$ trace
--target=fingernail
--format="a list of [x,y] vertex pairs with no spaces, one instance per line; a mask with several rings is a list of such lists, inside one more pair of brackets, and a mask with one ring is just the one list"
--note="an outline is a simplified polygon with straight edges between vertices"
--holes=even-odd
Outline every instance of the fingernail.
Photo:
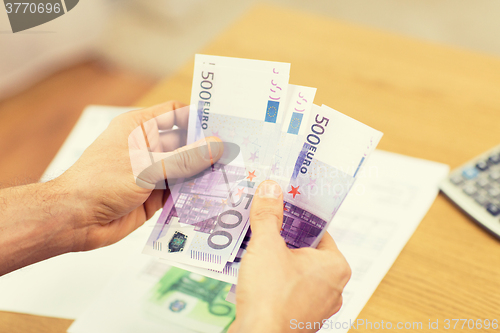
[[209,145],[212,158],[217,157],[219,153],[221,143],[217,142],[209,142]]
[[213,164],[214,160],[214,158],[218,156],[219,152],[219,144],[220,143],[216,142],[207,141],[206,143],[201,143],[200,145],[200,149],[202,149],[202,154],[205,159],[209,161]]
[[263,183],[262,183],[257,190],[257,196],[261,197],[262,198],[272,198],[276,199],[279,198],[282,193],[281,187],[275,182],[273,181],[267,181]]

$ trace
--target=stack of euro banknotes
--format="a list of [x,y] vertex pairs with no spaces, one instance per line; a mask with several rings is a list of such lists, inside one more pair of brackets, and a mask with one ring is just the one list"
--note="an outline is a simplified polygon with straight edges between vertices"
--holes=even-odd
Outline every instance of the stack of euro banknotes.
[[256,190],[260,183],[269,179],[276,181],[281,187],[284,199],[281,235],[289,248],[316,247],[355,182],[362,172],[362,168],[382,137],[382,133],[327,106],[313,104],[317,88],[289,84],[290,64],[286,63],[203,55],[196,54],[189,114],[188,144],[214,135],[224,141],[224,155],[212,167],[192,177],[169,182],[170,195],[143,252],[160,258],[172,266],[222,281],[236,284],[240,265],[251,236],[249,213]]

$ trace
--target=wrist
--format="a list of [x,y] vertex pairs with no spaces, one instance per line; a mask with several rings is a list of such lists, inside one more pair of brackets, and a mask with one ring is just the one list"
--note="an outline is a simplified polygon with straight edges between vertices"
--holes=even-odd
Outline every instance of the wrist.
[[85,233],[87,223],[90,219],[89,214],[89,203],[73,184],[67,183],[63,177],[60,177],[44,184],[44,189],[48,194],[47,207],[46,209],[51,211],[51,215],[53,218],[55,236],[61,244],[61,248],[64,248],[64,252],[78,252],[83,250],[82,244],[82,239],[85,239],[87,235]]
[[76,218],[77,212],[72,206],[70,195],[66,190],[54,181],[46,183],[39,183],[0,190],[1,215],[0,224],[2,231],[0,235],[0,275],[48,258],[72,251],[75,243],[75,237],[72,225]]
[[84,203],[73,188],[73,187],[58,178],[49,182],[41,184],[41,189],[45,194],[44,203],[42,206],[49,215],[46,220],[52,228],[52,234],[62,253],[80,251],[79,244],[79,240],[83,235],[78,235],[78,231],[87,219]]

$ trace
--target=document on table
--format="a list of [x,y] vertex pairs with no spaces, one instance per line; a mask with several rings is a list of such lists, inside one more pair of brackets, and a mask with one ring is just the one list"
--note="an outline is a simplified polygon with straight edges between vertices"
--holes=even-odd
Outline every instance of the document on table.
[[[349,323],[350,320],[354,321],[396,259],[431,206],[439,192],[438,184],[449,173],[449,167],[443,164],[378,150],[373,153],[362,175],[339,211],[328,230],[351,266],[352,276],[343,293],[344,304],[339,312],[331,318],[331,323]],[[324,328],[320,332],[347,332],[349,328],[336,329]]]
[[[332,322],[348,322],[356,318],[409,239],[432,204],[438,192],[438,184],[448,173],[448,166],[442,164],[387,152],[376,150],[360,175],[352,190],[330,225],[328,230],[336,241],[339,248],[346,257],[353,271],[351,280],[344,291],[344,304],[340,312],[331,318]],[[170,321],[166,311],[161,312],[152,310],[150,298],[154,286],[158,283],[169,266],[146,257],[135,256],[123,272],[117,273],[99,297],[88,309],[68,330],[72,333],[123,333],[145,331],[149,333],[164,332],[169,329],[173,332],[196,332],[192,328],[180,327]],[[322,332],[347,332],[349,328],[337,330],[323,329]],[[205,327],[197,327],[199,331],[204,331]]]
[[[132,255],[140,252],[150,233],[159,215],[155,215],[152,219],[123,240],[113,245],[89,252],[69,253],[29,266],[0,277],[0,310],[72,319],[76,318],[101,291],[108,279],[127,262]],[[86,148],[106,129],[111,119],[120,114],[135,109],[131,107],[90,106],[82,114],[75,127],[46,171],[42,179],[46,181],[60,175],[78,159]]]

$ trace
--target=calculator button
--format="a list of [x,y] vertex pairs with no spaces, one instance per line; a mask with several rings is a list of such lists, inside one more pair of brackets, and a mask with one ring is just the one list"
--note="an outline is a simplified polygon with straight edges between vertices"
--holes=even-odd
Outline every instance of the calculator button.
[[468,185],[463,188],[463,192],[468,195],[471,196],[477,192],[477,190],[474,186],[470,185]]
[[500,207],[497,205],[491,203],[489,204],[488,204],[486,208],[487,210],[491,215],[496,216],[500,215]]
[[485,161],[480,161],[476,164],[476,168],[480,170],[480,171],[484,171],[488,169],[488,163]]
[[463,170],[462,172],[462,176],[467,179],[472,179],[476,178],[479,173],[478,169],[477,169],[474,167],[470,168],[468,168]]
[[500,197],[500,189],[497,188],[497,187],[493,187],[488,190],[488,195],[493,198],[497,198]]
[[488,178],[484,177],[479,177],[476,182],[476,186],[480,188],[486,188],[490,184],[490,180]]
[[499,154],[491,155],[488,160],[490,162],[488,163],[495,164],[499,164],[500,162],[500,152]]
[[492,173],[491,171],[489,175],[492,180],[496,181],[500,180],[500,172],[498,171],[493,171]]
[[489,202],[489,201],[484,195],[477,193],[473,195],[474,200],[480,205],[484,207],[485,206],[490,203]]
[[463,178],[460,174],[456,174],[452,176],[451,175],[450,180],[451,182],[456,185],[461,185],[459,184],[463,183]]

